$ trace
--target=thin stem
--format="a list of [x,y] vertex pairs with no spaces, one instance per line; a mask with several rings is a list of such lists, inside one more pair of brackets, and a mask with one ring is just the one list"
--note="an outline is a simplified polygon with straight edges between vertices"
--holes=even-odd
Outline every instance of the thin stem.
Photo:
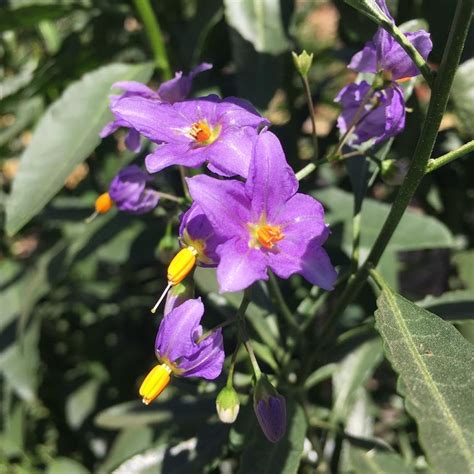
[[355,205],[354,214],[353,218],[352,235],[352,250],[351,259],[353,272],[357,271],[358,267],[359,267],[360,249],[361,225],[361,211],[360,206]]
[[184,166],[180,165],[179,164],[178,170],[179,168],[180,177],[184,193],[187,200],[191,201],[192,199],[190,195],[186,180],[186,171]]
[[303,85],[307,102],[310,117],[312,126],[312,131],[313,153],[313,160],[317,161],[319,153],[319,148],[317,135],[316,124],[316,120],[315,116],[314,105],[310,88],[309,83],[307,76],[300,75]]
[[161,29],[149,0],[134,0],[135,7],[137,10],[143,22],[154,56],[155,65],[162,71],[164,79],[167,80],[171,78],[172,74],[167,54]]
[[[358,156],[364,156],[365,153],[355,150],[357,151],[352,151],[341,155],[336,159],[332,159],[328,156],[324,157],[319,160],[317,164],[313,163],[310,163],[304,167],[296,173],[297,180],[300,181],[317,169],[320,165],[335,161],[339,162],[344,160]],[[366,154],[371,159],[374,158]]]
[[184,199],[170,194],[159,191],[156,191],[159,197],[164,199],[176,202],[180,204],[184,202]]
[[474,151],[474,139],[459,148],[446,154],[434,159],[430,159],[427,165],[426,169],[426,173],[429,173],[461,157],[462,157],[471,152]]
[[220,329],[236,322],[238,322],[238,318],[239,317],[235,316],[233,317],[228,319],[222,322],[211,329],[207,331],[203,334],[197,339],[196,344],[198,344],[208,337],[212,335],[216,330]]
[[327,325],[323,333],[327,334],[335,324],[335,318],[341,314],[347,306],[357,295],[367,279],[369,269],[376,266],[380,259],[425,173],[429,158],[432,152],[438,132],[442,117],[446,107],[455,72],[458,65],[473,13],[473,0],[459,0],[448,40],[439,71],[436,77],[431,98],[421,134],[415,148],[408,173],[399,191],[388,216],[364,264],[358,271],[338,300]]
[[241,341],[248,353],[252,366],[256,380],[257,380],[261,377],[262,373],[257,360],[248,336],[245,325],[245,319],[244,319],[247,308],[250,302],[249,289],[246,289],[244,293],[240,306],[237,312],[236,317],[239,322]]
[[269,288],[272,295],[273,295],[274,301],[279,308],[281,313],[285,320],[293,330],[299,332],[299,326],[295,320],[293,312],[288,307],[284,298],[282,294],[277,280],[273,273],[269,271]]
[[394,23],[391,22],[382,24],[382,27],[394,38],[410,57],[418,68],[426,81],[431,88],[434,82],[434,76],[433,72],[428,64],[415,47],[407,38],[401,30],[394,24]]
[[[315,163],[310,163],[296,173],[296,177],[298,181],[300,181],[305,178],[309,175],[314,171],[316,170],[317,166]],[[322,164],[323,163],[322,159],[318,164]],[[327,163],[327,160],[323,161]]]
[[237,355],[239,351],[241,346],[241,342],[238,342],[234,351],[232,357],[231,361],[227,378],[226,385],[229,389],[233,387],[233,376],[235,368],[236,361]]

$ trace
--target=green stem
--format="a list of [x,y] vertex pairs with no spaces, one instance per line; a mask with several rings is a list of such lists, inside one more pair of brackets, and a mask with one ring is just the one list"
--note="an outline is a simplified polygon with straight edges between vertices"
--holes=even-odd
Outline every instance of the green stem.
[[242,300],[236,315],[236,319],[238,319],[240,331],[241,341],[248,353],[252,366],[256,380],[257,380],[261,377],[262,373],[257,360],[254,352],[248,335],[246,330],[244,317],[248,306],[250,302],[250,291],[248,288],[244,293]]
[[461,157],[462,157],[471,152],[474,151],[474,139],[459,148],[453,151],[449,152],[442,156],[434,159],[430,159],[427,165],[426,169],[426,173],[429,173]]
[[394,38],[410,57],[416,65],[420,71],[426,81],[431,88],[434,82],[434,76],[433,72],[425,60],[411,42],[407,38],[401,30],[392,22],[382,24],[382,27]]
[[[330,156],[326,156],[319,160],[317,164],[313,163],[310,163],[296,173],[297,180],[300,181],[317,169],[320,165],[335,161],[337,162],[341,161],[358,156],[364,156],[364,153],[357,151],[352,151],[341,155],[336,159],[330,159]],[[370,159],[374,160],[374,156],[367,155]]]
[[319,154],[319,148],[317,135],[315,114],[313,101],[308,79],[307,76],[300,75],[303,85],[307,102],[310,117],[312,126],[312,131],[313,153],[313,160],[317,161]]
[[153,51],[155,64],[162,72],[165,80],[171,79],[172,74],[167,54],[161,29],[149,0],[134,0],[135,7],[139,14],[144,25],[151,47]]
[[236,322],[238,322],[238,317],[237,315],[232,318],[230,318],[217,325],[203,334],[197,339],[196,344],[198,344],[211,335],[217,330],[221,328],[225,327]]
[[292,329],[299,332],[299,326],[295,320],[293,312],[288,307],[284,298],[282,294],[277,280],[273,273],[269,271],[269,287],[270,291],[273,296],[274,302],[279,309],[281,313],[285,320]]
[[369,269],[376,266],[391,238],[425,173],[429,158],[432,152],[438,132],[442,117],[446,108],[454,76],[463,48],[471,20],[473,9],[473,0],[459,0],[447,44],[439,70],[435,80],[431,98],[421,134],[416,145],[407,175],[399,191],[388,216],[364,264],[358,271],[338,300],[327,325],[323,332],[326,336],[334,324],[335,320],[357,295],[364,284],[368,276]]
[[237,355],[239,351],[241,346],[241,342],[238,342],[234,351],[232,357],[231,361],[227,378],[226,385],[229,388],[233,388],[233,377],[236,361]]
[[160,198],[173,201],[178,203],[181,204],[185,202],[185,199],[166,193],[160,191],[156,191],[156,192]]
[[[309,175],[314,171],[316,170],[317,166],[315,163],[310,163],[296,173],[296,177],[298,181],[300,181],[305,178]],[[322,159],[318,164],[322,164],[323,163]],[[327,163],[327,160],[323,161]]]

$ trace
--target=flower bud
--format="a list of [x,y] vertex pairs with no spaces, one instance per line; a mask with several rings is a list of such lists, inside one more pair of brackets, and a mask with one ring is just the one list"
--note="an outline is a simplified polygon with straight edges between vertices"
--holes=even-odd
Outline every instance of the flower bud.
[[402,184],[406,176],[408,170],[409,164],[408,160],[400,159],[402,160],[395,160],[390,159],[382,161],[381,166],[381,173],[383,181],[386,183],[394,186]]
[[313,59],[313,53],[309,54],[304,50],[299,55],[294,52],[292,52],[293,59],[295,67],[301,76],[306,77],[311,67]]
[[220,392],[217,397],[216,402],[216,409],[220,420],[224,423],[233,423],[236,419],[239,412],[240,405],[237,393],[233,387],[225,386]]
[[280,395],[264,375],[257,381],[254,393],[254,409],[261,428],[268,440],[274,443],[278,442],[283,436],[286,430],[286,402],[284,397]]

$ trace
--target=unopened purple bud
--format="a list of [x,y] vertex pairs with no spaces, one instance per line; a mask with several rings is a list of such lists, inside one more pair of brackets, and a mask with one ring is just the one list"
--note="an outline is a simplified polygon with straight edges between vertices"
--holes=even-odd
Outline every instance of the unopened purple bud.
[[286,431],[286,402],[284,397],[278,393],[265,376],[262,376],[257,382],[254,394],[254,408],[258,421],[263,432],[269,441],[276,443],[282,438]]

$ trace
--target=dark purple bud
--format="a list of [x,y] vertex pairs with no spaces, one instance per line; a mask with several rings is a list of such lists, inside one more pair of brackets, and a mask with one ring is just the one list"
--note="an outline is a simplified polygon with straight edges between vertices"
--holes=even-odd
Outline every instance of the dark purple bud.
[[265,376],[262,376],[257,382],[254,394],[254,408],[258,421],[263,432],[269,441],[276,443],[282,438],[286,431],[286,402],[284,397],[278,393]]

